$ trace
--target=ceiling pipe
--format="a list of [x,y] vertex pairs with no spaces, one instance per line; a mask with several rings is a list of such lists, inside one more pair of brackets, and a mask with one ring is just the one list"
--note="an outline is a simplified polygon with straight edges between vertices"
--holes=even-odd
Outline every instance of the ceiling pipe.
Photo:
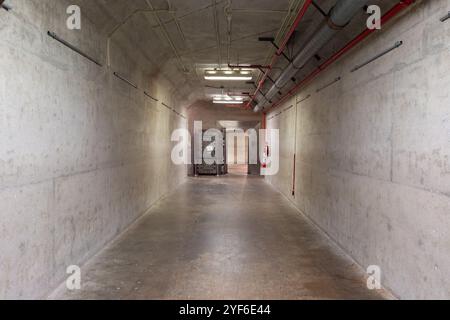
[[[289,81],[296,75],[299,70],[303,68],[308,61],[323,47],[334,37],[336,33],[346,27],[359,10],[365,6],[368,0],[338,0],[334,7],[330,11],[327,17],[319,26],[312,37],[296,56],[291,63],[287,66],[279,77],[269,90],[266,95],[269,100],[276,96]],[[266,104],[264,102],[260,102],[254,110],[256,112],[262,110]]]
[[258,64],[228,64],[228,67],[231,69],[259,69],[257,70],[265,69],[269,69],[272,67]]
[[[280,100],[273,104],[271,108],[266,111],[267,112],[277,107],[287,99],[293,95],[301,88],[307,84],[312,80],[319,74],[326,69],[331,65],[338,60],[349,51],[360,43],[373,33],[377,31],[377,29],[367,29],[361,33],[352,40],[313,71],[308,75],[300,82],[285,94]],[[402,12],[415,2],[417,0],[403,0],[398,3],[382,16],[381,21],[382,26],[389,22],[392,19]]]
[[300,10],[293,24],[289,30],[283,41],[280,46],[276,54],[279,56],[282,54],[288,43],[290,39],[300,23],[307,11],[310,5],[313,4],[313,0],[306,0],[304,4]]
[[[270,73],[282,52],[284,51],[291,37],[304,17],[308,9],[313,1],[311,0],[306,0],[303,5],[301,9],[300,9],[294,22],[290,29],[284,38],[277,52],[273,55],[270,63],[267,69],[259,83],[257,87],[253,96],[256,96],[263,86]],[[247,105],[247,109],[251,107],[250,103],[255,100],[252,99]],[[280,54],[277,53],[280,52]]]

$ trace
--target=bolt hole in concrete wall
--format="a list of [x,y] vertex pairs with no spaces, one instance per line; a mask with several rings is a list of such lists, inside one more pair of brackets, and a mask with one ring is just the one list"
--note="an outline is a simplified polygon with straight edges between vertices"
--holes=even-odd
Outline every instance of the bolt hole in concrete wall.
[[[269,114],[268,128],[280,128],[281,169],[278,175],[266,179],[282,192],[308,217],[331,237],[365,269],[371,265],[381,266],[383,285],[400,298],[450,298],[450,215],[450,112],[450,24],[441,23],[440,18],[450,9],[450,1],[421,1],[406,14],[363,43],[347,56],[278,109]],[[355,66],[399,40],[404,41],[402,46],[355,72],[349,72]],[[295,196],[291,193],[294,154],[296,159]],[[340,76],[342,80],[316,94],[317,90]],[[294,104],[293,109],[274,117],[280,110]]]
[[[117,41],[113,41],[111,66],[141,89],[133,88],[114,76],[111,69],[99,66],[46,35],[50,30],[98,60],[105,62],[106,36],[90,24],[89,19],[84,19],[82,31],[68,31],[65,25],[68,1],[43,0],[15,0],[13,10],[0,12],[0,174],[0,298],[46,298],[66,277],[66,268],[71,265],[81,265],[146,212],[156,201],[175,188],[186,176],[186,166],[174,166],[170,160],[171,143],[170,136],[174,129],[187,127],[187,120],[180,116],[183,112],[169,82],[161,75],[149,78],[149,64],[127,39],[119,35]],[[143,90],[169,105],[172,110],[143,94]]]

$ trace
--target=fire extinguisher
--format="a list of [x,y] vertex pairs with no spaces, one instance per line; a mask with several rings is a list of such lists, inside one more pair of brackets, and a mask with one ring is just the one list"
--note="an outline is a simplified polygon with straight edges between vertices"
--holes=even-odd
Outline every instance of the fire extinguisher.
[[269,145],[266,144],[266,146],[264,148],[263,158],[261,163],[262,167],[263,168],[267,168],[268,164],[268,159],[270,156],[270,150]]

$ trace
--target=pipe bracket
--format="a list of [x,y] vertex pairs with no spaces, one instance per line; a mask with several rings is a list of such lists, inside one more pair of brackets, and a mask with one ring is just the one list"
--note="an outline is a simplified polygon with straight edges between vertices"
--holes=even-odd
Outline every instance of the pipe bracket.
[[446,16],[443,17],[439,20],[442,22],[444,22],[448,20],[449,18],[450,20],[450,11],[449,11]]

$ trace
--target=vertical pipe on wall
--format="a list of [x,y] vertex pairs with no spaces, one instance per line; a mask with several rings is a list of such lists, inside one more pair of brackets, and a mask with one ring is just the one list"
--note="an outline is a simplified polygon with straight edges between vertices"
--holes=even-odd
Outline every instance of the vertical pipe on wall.
[[298,105],[296,101],[295,102],[295,117],[294,122],[295,120],[294,131],[294,146],[293,151],[294,149],[293,163],[293,167],[292,196],[295,197],[296,189],[296,165],[297,145],[297,141],[298,113]]

